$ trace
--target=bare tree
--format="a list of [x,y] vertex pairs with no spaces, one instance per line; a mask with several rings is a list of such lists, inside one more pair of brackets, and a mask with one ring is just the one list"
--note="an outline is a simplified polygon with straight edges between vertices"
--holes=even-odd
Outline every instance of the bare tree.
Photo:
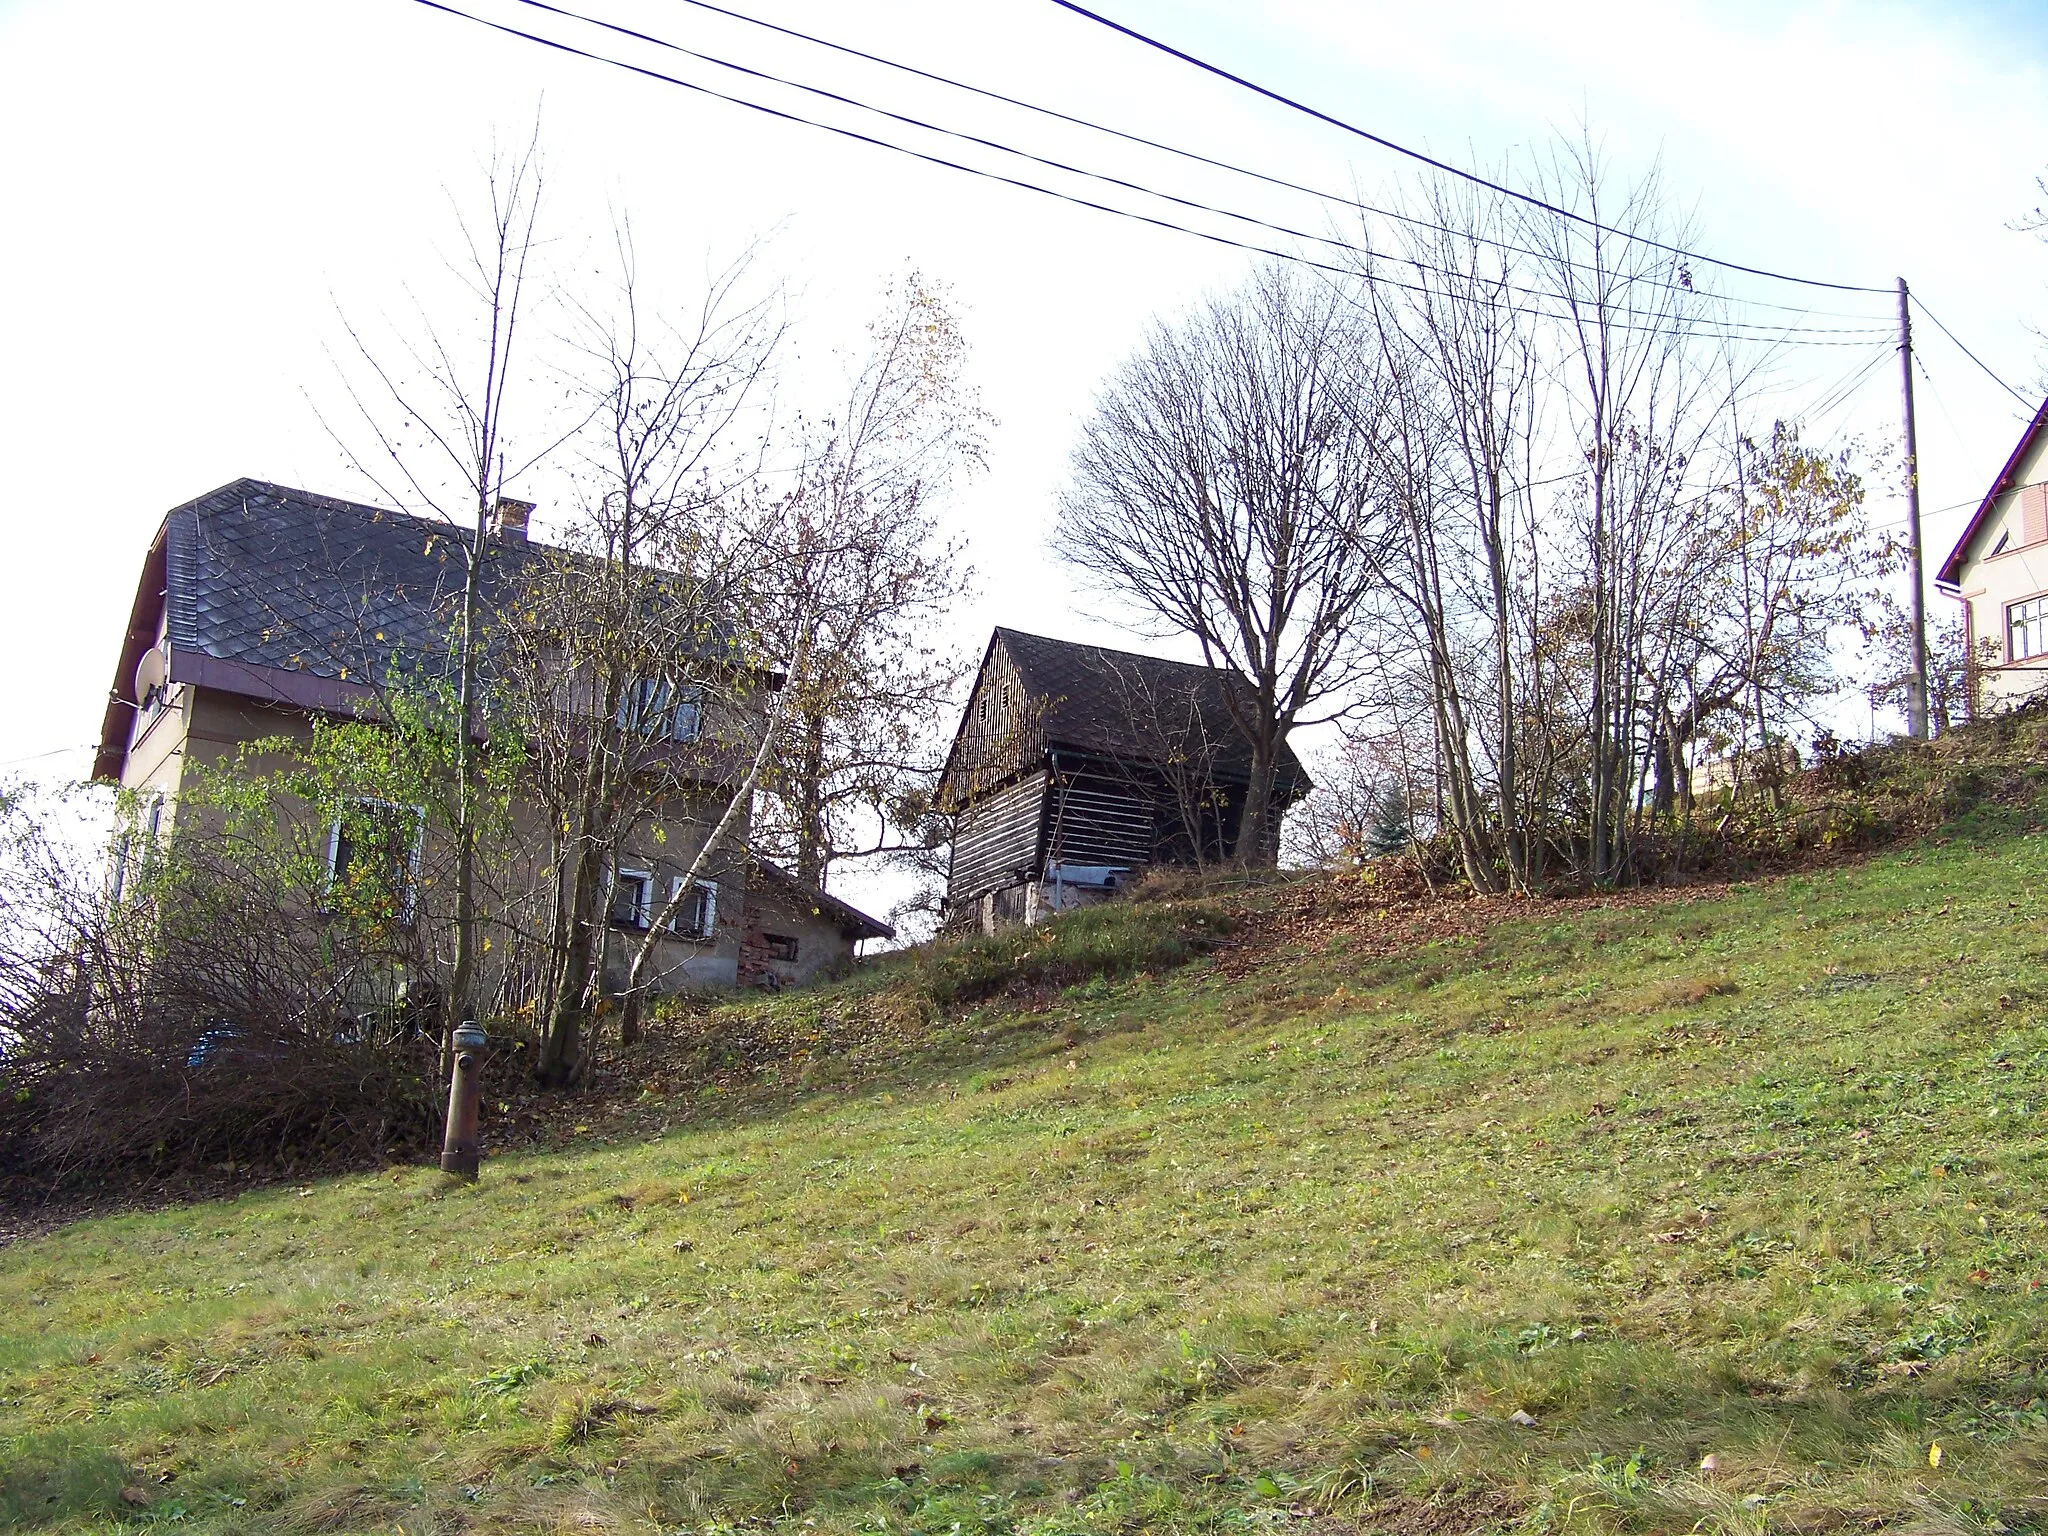
[[[621,224],[615,240],[619,276],[613,303],[577,305],[570,384],[585,401],[565,548],[533,561],[506,637],[511,673],[536,761],[535,782],[548,809],[554,884],[549,922],[550,1002],[536,1071],[545,1084],[573,1083],[587,1072],[593,1042],[585,1029],[602,985],[607,883],[622,843],[637,831],[705,829],[686,889],[730,833],[734,805],[751,796],[752,784],[731,788],[734,759],[753,750],[752,717],[763,677],[750,612],[764,390],[785,328],[774,300],[741,297],[751,260],[744,258],[709,283],[694,311],[678,321],[645,312],[629,228]],[[657,923],[633,957],[632,987],[641,988]],[[637,1029],[638,1008],[627,1008],[625,1030]]]
[[[1544,802],[1526,793],[1520,743],[1543,674],[1528,663],[1531,620],[1542,598],[1533,483],[1541,369],[1537,314],[1527,301],[1505,198],[1441,180],[1428,184],[1414,217],[1397,228],[1398,257],[1362,259],[1354,289],[1365,317],[1365,333],[1396,400],[1380,465],[1384,502],[1397,533],[1380,556],[1390,591],[1399,597],[1428,678],[1445,818],[1474,889],[1528,888],[1539,879],[1544,828],[1526,825]],[[1411,642],[1397,622],[1384,631],[1387,646],[1404,652]]]
[[1276,265],[1263,271],[1238,293],[1209,302],[1175,325],[1158,325],[1101,393],[1074,456],[1072,484],[1061,503],[1054,547],[1112,597],[1198,644],[1207,664],[1237,669],[1252,686],[1229,709],[1251,752],[1251,778],[1234,841],[1235,857],[1250,865],[1269,865],[1278,857],[1273,777],[1287,732],[1325,704],[1337,709],[1360,664],[1346,633],[1353,615],[1380,579],[1371,552],[1385,534],[1371,473],[1388,392],[1378,373],[1361,369],[1349,307],[1336,294]]
[[970,580],[956,544],[943,539],[933,510],[955,478],[982,465],[986,416],[962,378],[967,345],[942,289],[913,270],[893,286],[869,331],[869,351],[849,381],[842,405],[809,433],[796,483],[768,537],[782,557],[769,561],[776,627],[809,662],[787,679],[787,739],[768,770],[758,840],[791,859],[799,879],[823,889],[837,861],[917,852],[923,841],[914,828],[942,756],[941,727],[967,669],[966,659],[933,639]]
[[359,372],[343,380],[367,441],[329,429],[352,463],[394,506],[436,517],[455,531],[449,542],[461,562],[462,584],[454,637],[455,720],[451,721],[456,904],[450,1001],[455,1019],[475,1017],[478,944],[476,747],[485,568],[494,551],[490,519],[507,486],[547,456],[559,441],[526,444],[515,458],[510,392],[523,364],[523,331],[543,187],[538,122],[523,150],[494,153],[486,171],[483,217],[457,216],[462,255],[452,264],[474,307],[460,334],[449,333],[422,313],[418,338],[382,355],[356,325],[343,320]]
[[1709,301],[1683,263],[1666,253],[1688,243],[1655,170],[1617,192],[1605,174],[1597,148],[1585,136],[1561,144],[1535,170],[1534,185],[1551,203],[1583,213],[1587,223],[1531,211],[1522,222],[1523,244],[1540,253],[1539,267],[1558,307],[1559,404],[1581,468],[1562,507],[1560,539],[1571,568],[1563,583],[1585,613],[1587,876],[1599,884],[1628,876],[1647,695],[1654,690],[1640,659],[1657,646],[1660,605],[1683,572],[1696,459],[1727,396],[1714,385],[1721,357],[1706,329]]

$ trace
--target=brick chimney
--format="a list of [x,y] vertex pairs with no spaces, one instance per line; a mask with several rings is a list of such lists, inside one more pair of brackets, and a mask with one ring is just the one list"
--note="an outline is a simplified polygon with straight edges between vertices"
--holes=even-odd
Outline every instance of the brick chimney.
[[497,537],[508,542],[527,542],[529,520],[536,503],[501,496],[497,501],[491,520],[491,531]]

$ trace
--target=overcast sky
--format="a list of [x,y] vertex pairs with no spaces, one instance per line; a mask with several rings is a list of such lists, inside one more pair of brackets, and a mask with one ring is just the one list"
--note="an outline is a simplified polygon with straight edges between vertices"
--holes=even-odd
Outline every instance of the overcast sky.
[[[340,494],[362,494],[315,413],[336,406],[337,309],[370,324],[408,313],[408,290],[432,298],[450,235],[449,196],[471,193],[490,143],[543,123],[553,256],[566,271],[597,268],[614,208],[631,211],[642,265],[678,297],[755,240],[763,278],[786,283],[804,357],[816,372],[852,341],[883,283],[910,264],[953,285],[973,348],[973,376],[997,419],[988,472],[948,509],[983,575],[963,635],[1000,624],[1127,645],[1134,637],[1092,613],[1043,548],[1068,449],[1096,384],[1154,317],[1241,277],[1247,256],[914,161],[487,31],[410,0],[0,2],[0,460],[6,470],[0,637],[10,659],[0,772],[83,773],[145,548],[166,509],[243,474]],[[2048,301],[2048,246],[2009,227],[2041,198],[2033,180],[2048,166],[2048,6],[2013,4],[1240,4],[1099,0],[1110,15],[1351,121],[1462,164],[1494,165],[1586,120],[1623,176],[1660,159],[1708,251],[1745,263],[1878,286],[1903,273],[1936,314],[2022,394],[2037,394]],[[1008,93],[1320,186],[1377,188],[1403,172],[1397,159],[1037,0],[735,0],[735,8]],[[1328,216],[1267,191],[790,43],[677,0],[570,0],[576,7],[695,48],[1194,197],[1321,229]],[[1920,430],[1927,506],[1946,509],[1979,495],[2016,438],[2021,408],[1937,334],[1924,334]],[[503,0],[450,3],[714,86],[875,132],[874,121]],[[1787,411],[1818,398],[1867,353],[1818,349],[1786,357],[1776,373]],[[1884,364],[1826,430],[1896,433],[1896,367]],[[1743,285],[1754,297],[1882,316],[1888,299]],[[999,157],[888,127],[887,136],[991,167]],[[1929,517],[1930,569],[1967,513],[1948,509]]]

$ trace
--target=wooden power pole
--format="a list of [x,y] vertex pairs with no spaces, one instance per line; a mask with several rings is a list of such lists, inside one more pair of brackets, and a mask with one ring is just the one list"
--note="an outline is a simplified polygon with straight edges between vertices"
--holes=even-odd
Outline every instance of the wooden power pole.
[[1929,735],[1926,632],[1920,504],[1913,383],[1909,291],[1904,277],[1898,279],[1898,345],[1901,369],[1907,515],[1907,546],[1910,589],[1910,672],[1907,682],[1907,722],[1909,738],[1924,741]]

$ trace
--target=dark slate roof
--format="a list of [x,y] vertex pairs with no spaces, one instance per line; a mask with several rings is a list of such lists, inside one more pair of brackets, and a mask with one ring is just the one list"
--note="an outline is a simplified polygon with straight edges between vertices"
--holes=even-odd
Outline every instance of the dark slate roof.
[[[138,702],[133,688],[137,666],[165,622],[168,681],[195,684],[298,710],[342,711],[354,708],[396,673],[419,679],[452,675],[463,580],[462,531],[446,523],[244,477],[171,510],[147,555],[105,713],[94,777],[119,781]],[[487,616],[499,608],[540,559],[582,560],[577,553],[520,539],[492,539],[484,568],[480,607]],[[731,634],[717,628],[697,642],[704,657],[742,656]]]
[[[1242,780],[1249,776],[1251,749],[1234,723],[1227,697],[1232,692],[1249,705],[1253,686],[1241,673],[997,628],[991,641],[1009,655],[1028,693],[1045,704],[1041,733],[1047,747],[1141,761],[1158,754],[1163,736],[1199,722],[1200,736],[1213,746],[1215,772],[1218,778]],[[1284,796],[1307,792],[1308,777],[1289,747],[1282,744],[1275,783]]]
[[[435,671],[446,665],[459,612],[463,567],[455,530],[440,522],[245,478],[170,512],[165,528],[169,650],[334,680],[374,680],[394,662]],[[497,557],[486,564],[487,594],[528,558],[529,546],[511,542],[494,545]]]
[[[95,777],[119,780],[135,711],[134,680],[137,664],[165,622],[169,681],[190,682],[300,709],[347,709],[396,668],[432,676],[449,670],[463,578],[456,532],[444,523],[244,477],[168,512],[145,562],[103,723]],[[524,565],[548,548],[510,540],[495,543],[485,570],[484,600],[487,610]]]

